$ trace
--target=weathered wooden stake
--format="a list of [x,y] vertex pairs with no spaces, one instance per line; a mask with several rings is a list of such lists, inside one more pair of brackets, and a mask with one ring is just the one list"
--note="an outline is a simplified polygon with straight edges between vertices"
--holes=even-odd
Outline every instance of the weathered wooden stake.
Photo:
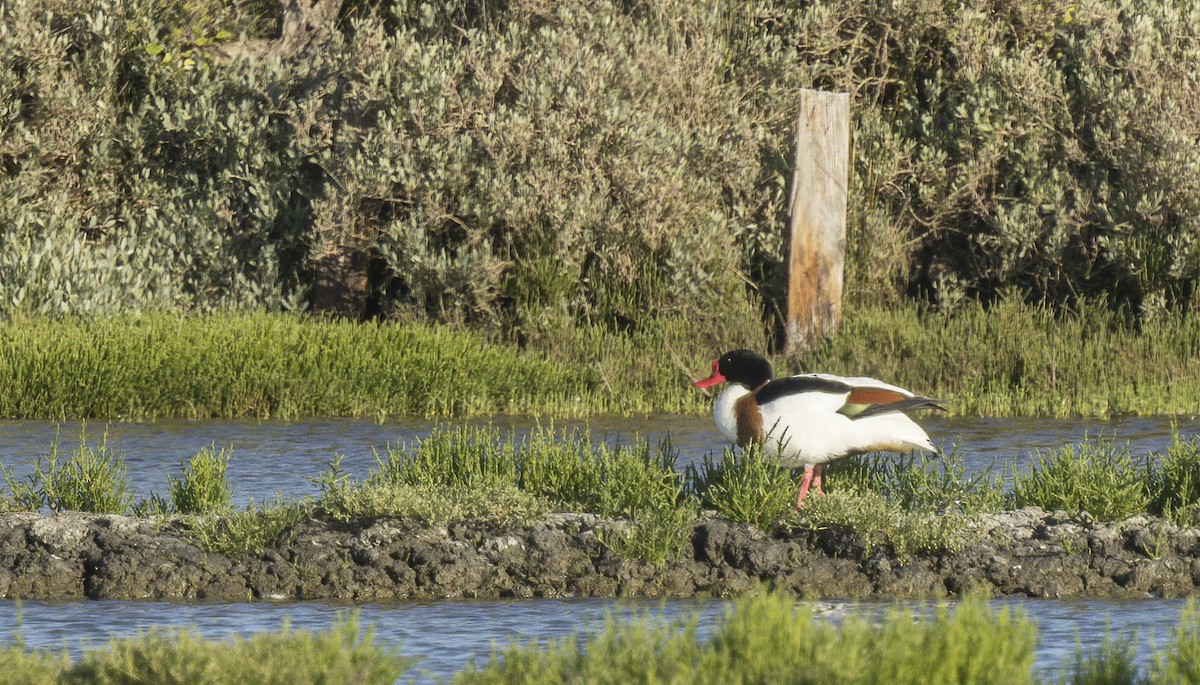
[[801,104],[797,130],[794,172],[789,206],[791,235],[788,300],[785,351],[789,356],[801,353],[823,337],[835,330],[840,323],[844,260],[850,136],[848,94],[801,90]]

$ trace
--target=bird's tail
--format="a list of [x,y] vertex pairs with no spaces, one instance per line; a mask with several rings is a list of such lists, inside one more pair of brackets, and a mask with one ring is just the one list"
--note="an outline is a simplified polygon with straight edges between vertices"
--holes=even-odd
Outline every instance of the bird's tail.
[[911,398],[883,404],[877,404],[868,407],[853,417],[856,420],[872,416],[898,412],[907,412],[925,409],[932,409],[942,411],[947,411],[944,406],[948,401],[920,396],[916,396]]

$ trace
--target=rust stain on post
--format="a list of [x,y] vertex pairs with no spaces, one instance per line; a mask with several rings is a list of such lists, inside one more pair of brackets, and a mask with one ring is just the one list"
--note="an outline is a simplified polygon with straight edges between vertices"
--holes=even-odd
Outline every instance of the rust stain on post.
[[799,354],[836,329],[840,323],[843,282],[850,136],[848,94],[803,90],[797,132],[794,169],[790,201],[791,234],[786,352],[790,355]]

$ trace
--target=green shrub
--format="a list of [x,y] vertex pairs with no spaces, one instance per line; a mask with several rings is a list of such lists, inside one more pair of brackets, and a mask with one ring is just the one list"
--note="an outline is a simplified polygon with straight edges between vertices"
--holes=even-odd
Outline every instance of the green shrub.
[[479,325],[523,341],[556,341],[578,326],[638,332],[665,316],[691,322],[694,339],[762,341],[761,315],[783,301],[789,177],[800,88],[851,92],[855,146],[849,191],[847,283],[854,301],[894,303],[916,291],[949,308],[975,297],[989,302],[1009,287],[1060,303],[1104,292],[1147,319],[1192,305],[1198,251],[1200,98],[1183,67],[1200,56],[1200,10],[1181,0],[1147,6],[1134,0],[1098,0],[1069,4],[972,0],[962,3],[755,0],[546,2],[353,3],[302,46],[285,33],[279,4],[170,0],[15,0],[5,4],[0,25],[0,170],[0,313],[98,314],[155,308],[292,310],[329,300],[328,289],[345,289],[344,311]]
[[872,492],[850,492],[834,490],[825,496],[810,496],[806,501],[797,525],[814,529],[833,527],[845,528],[856,533],[864,557],[880,548],[901,557],[919,552],[961,550],[978,535],[969,526],[969,518],[958,512],[941,513],[926,509],[907,510],[897,503],[880,494]]
[[189,462],[182,478],[178,480],[168,476],[169,493],[174,510],[181,514],[206,515],[226,512],[232,507],[232,486],[226,475],[231,453],[222,448],[218,453],[213,445],[199,451]]
[[202,549],[226,555],[233,555],[259,552],[267,548],[285,543],[294,526],[309,518],[314,508],[310,502],[291,502],[278,499],[270,503],[258,505],[251,500],[244,509],[226,514],[189,517],[185,531]]
[[689,466],[688,479],[692,490],[699,499],[701,506],[712,508],[721,516],[733,521],[749,523],[768,531],[782,517],[790,513],[794,507],[797,487],[788,470],[781,466],[775,458],[765,456],[757,446],[744,450],[726,449],[719,462],[706,453],[699,467]]
[[45,458],[39,457],[28,488],[15,489],[14,493],[22,508],[34,510],[44,506],[54,511],[74,511],[107,514],[127,514],[132,507],[134,497],[129,488],[123,454],[111,452],[107,444],[107,431],[102,438],[100,445],[94,449],[88,444],[85,429],[80,433],[80,445],[65,460],[60,456],[57,435],[51,446],[51,453]]
[[1184,439],[1176,433],[1165,455],[1149,461],[1147,488],[1151,501],[1149,508],[1153,513],[1170,519],[1181,526],[1196,525],[1195,516],[1200,510],[1200,447],[1194,438]]
[[151,631],[136,638],[112,640],[106,648],[89,650],[76,664],[61,670],[58,683],[154,683],[188,685],[236,683],[371,683],[390,685],[398,680],[414,661],[378,644],[371,630],[361,630],[357,616],[340,618],[328,631],[295,630],[285,625],[281,631],[234,638],[228,642],[203,639],[188,631]]
[[826,481],[833,490],[861,493],[870,492],[878,493],[907,511],[947,512],[971,515],[999,510],[1003,503],[1003,491],[999,476],[986,471],[973,477],[967,477],[965,463],[953,452],[942,457],[916,452],[905,455],[891,455],[871,454],[836,461],[828,467]]
[[518,683],[541,682],[633,683],[680,682],[699,683],[853,682],[858,683],[1031,683],[1036,631],[1033,624],[1006,611],[994,612],[981,602],[963,602],[952,612],[944,608],[930,619],[897,609],[880,626],[862,617],[848,617],[840,626],[817,618],[787,596],[768,594],[740,599],[706,642],[698,639],[696,617],[665,623],[647,617],[622,623],[609,619],[603,632],[581,644],[574,637],[547,645],[515,646],[497,651],[486,664],[458,675],[457,683]]
[[1117,521],[1147,511],[1150,501],[1144,466],[1135,462],[1128,449],[1115,446],[1110,439],[1095,442],[1086,441],[1045,454],[1037,452],[1032,455],[1031,468],[1026,472],[1014,472],[1012,497],[1015,507],[1034,505],[1049,511],[1063,510],[1072,515],[1088,514],[1099,521]]

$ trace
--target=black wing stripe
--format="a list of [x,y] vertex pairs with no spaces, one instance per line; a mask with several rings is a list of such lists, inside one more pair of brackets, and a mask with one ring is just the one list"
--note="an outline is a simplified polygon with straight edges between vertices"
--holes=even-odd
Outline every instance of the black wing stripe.
[[839,381],[809,376],[791,376],[770,381],[756,392],[755,396],[758,403],[762,405],[788,395],[809,392],[821,392],[835,394],[847,394],[852,390],[852,386]]

